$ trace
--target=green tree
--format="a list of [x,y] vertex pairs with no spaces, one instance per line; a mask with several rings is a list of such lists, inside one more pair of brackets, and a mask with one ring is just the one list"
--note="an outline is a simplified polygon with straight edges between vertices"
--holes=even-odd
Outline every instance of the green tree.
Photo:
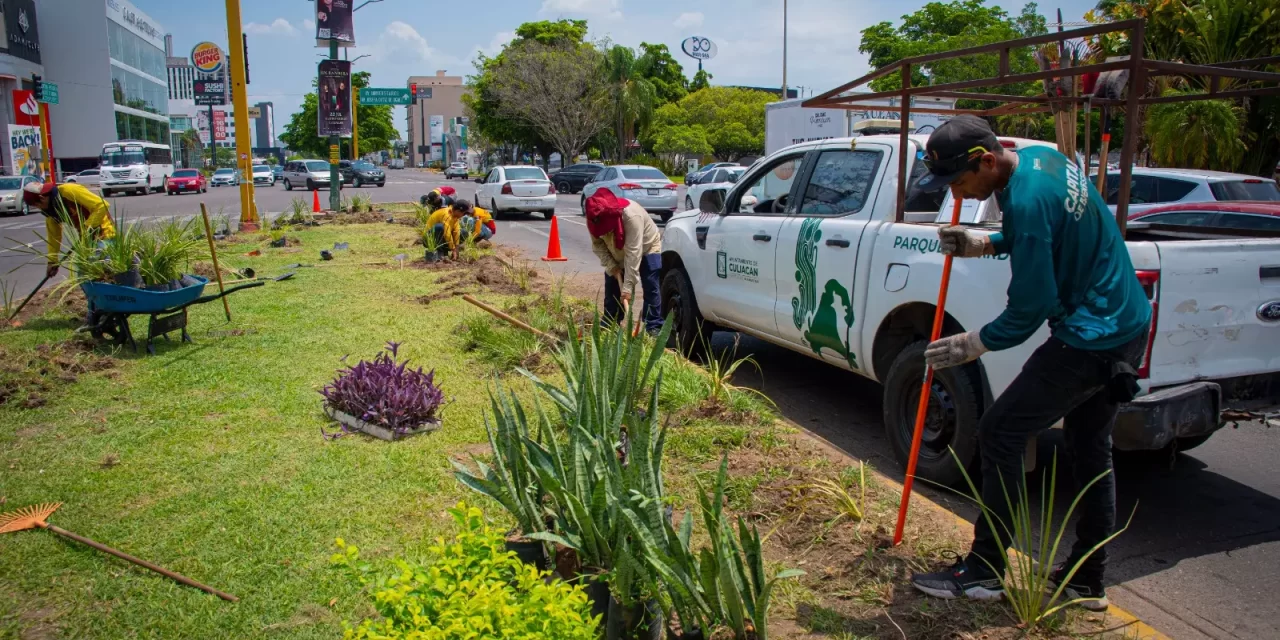
[[[328,157],[328,139],[318,136],[318,98],[316,93],[309,93],[304,98],[302,108],[293,114],[279,139],[290,149],[309,157],[318,158]],[[392,106],[370,105],[360,104],[357,109],[357,124],[359,132],[360,153],[365,154],[390,148],[392,141],[399,139],[399,134],[392,121]],[[352,75],[353,92],[369,85],[370,72],[359,72]],[[345,157],[349,156],[350,140],[346,139],[341,142]],[[317,81],[312,80],[313,87],[317,86]]]
[[[1228,100],[1204,100],[1186,102],[1157,104],[1149,107],[1145,127],[1153,159],[1164,166],[1198,169],[1229,170],[1234,168],[1244,156],[1248,141],[1241,134],[1244,109]],[[1171,90],[1163,95],[1180,95],[1179,91]]]
[[648,125],[654,109],[657,96],[654,84],[644,77],[634,51],[628,47],[616,45],[605,50],[604,68],[612,110],[612,116],[617,147],[617,158],[619,162],[625,160],[627,147],[635,138],[638,131]]
[[690,83],[689,88],[689,92],[695,92],[710,87],[710,80],[714,77],[703,69],[699,69]]
[[699,126],[678,125],[663,128],[654,135],[653,148],[655,152],[666,154],[685,154],[697,156],[701,156],[713,153],[714,149],[708,140],[705,129]]
[[704,155],[709,152],[722,159],[730,161],[745,155],[764,152],[764,105],[776,100],[776,96],[766,92],[725,87],[710,87],[691,93],[677,103],[665,105],[655,111],[651,133],[651,140],[655,150],[661,153],[686,153]]
[[637,62],[641,74],[653,84],[657,98],[657,106],[679,101],[688,94],[688,81],[680,64],[670,53],[668,47],[664,44],[640,43],[641,54]]

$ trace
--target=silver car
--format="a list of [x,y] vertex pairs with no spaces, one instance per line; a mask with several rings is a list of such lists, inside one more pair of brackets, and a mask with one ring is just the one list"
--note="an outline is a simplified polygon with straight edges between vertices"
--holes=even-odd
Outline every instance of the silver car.
[[601,189],[609,189],[615,196],[639,203],[650,213],[659,215],[664,223],[671,218],[678,208],[678,186],[656,168],[640,165],[620,165],[603,168],[582,190],[581,208],[585,216],[585,200]]
[[[1274,179],[1260,178],[1256,176],[1205,170],[1134,167],[1132,171],[1129,211],[1131,215],[1168,204],[1177,203],[1227,201],[1280,201],[1280,187]],[[1120,175],[1118,170],[1108,171],[1106,183],[1106,201],[1113,212],[1118,202],[1119,181]],[[1096,180],[1096,174],[1090,178]]]
[[64,182],[73,183],[89,186],[96,186],[100,184],[101,176],[101,170],[96,168],[85,170],[80,172],[66,177]]
[[[283,173],[283,180],[284,186],[287,191],[297,188],[304,188],[309,191],[320,189],[328,189],[330,185],[330,165],[327,161],[319,160],[299,160],[286,163]],[[341,188],[341,179],[338,186]]]
[[16,214],[25,215],[29,214],[30,210],[23,200],[23,190],[26,185],[33,182],[38,183],[43,182],[40,178],[33,176],[1,176],[0,181],[0,214]]

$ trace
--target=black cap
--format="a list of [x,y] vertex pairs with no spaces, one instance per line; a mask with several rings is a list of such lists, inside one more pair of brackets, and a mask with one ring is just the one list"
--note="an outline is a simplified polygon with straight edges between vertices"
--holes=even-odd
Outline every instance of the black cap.
[[930,136],[926,144],[923,160],[929,171],[913,187],[914,192],[931,192],[947,187],[964,173],[975,168],[974,162],[986,152],[999,150],[1001,146],[986,120],[970,115],[958,115],[939,126]]
[[468,200],[464,199],[457,199],[452,205],[453,210],[466,215],[472,214],[474,211],[472,203]]

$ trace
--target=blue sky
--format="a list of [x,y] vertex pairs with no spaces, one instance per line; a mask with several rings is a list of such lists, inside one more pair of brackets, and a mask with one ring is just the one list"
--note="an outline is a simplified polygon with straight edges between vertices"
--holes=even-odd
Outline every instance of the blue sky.
[[[779,87],[782,73],[782,0],[712,0],[678,2],[667,0],[479,0],[444,2],[436,0],[386,0],[363,7],[355,16],[358,45],[349,56],[370,55],[357,63],[356,70],[370,71],[375,86],[403,87],[409,75],[430,75],[440,68],[454,74],[469,75],[477,52],[496,53],[522,22],[562,18],[585,18],[589,21],[590,37],[635,46],[642,42],[666,43],[692,77],[697,63],[679,53],[679,43],[691,34],[707,37],[718,43],[718,57],[705,64],[715,83]],[[866,58],[857,51],[860,30],[883,20],[894,21],[926,4],[921,0],[870,2],[848,0],[789,0],[788,85],[820,92],[852,79],[867,70]],[[250,100],[275,102],[277,135],[308,92],[322,50],[314,47],[313,0],[241,0],[243,26],[249,38],[251,73]],[[194,44],[204,40],[227,43],[225,12],[221,1],[131,0],[175,36],[175,55],[187,55]],[[1040,11],[1047,15],[1061,7],[1065,21],[1078,21],[1097,0],[1063,0],[1056,4],[1040,3]],[[1025,2],[1002,0],[993,2],[1015,15]],[[397,108],[394,124],[404,132],[403,109]]]

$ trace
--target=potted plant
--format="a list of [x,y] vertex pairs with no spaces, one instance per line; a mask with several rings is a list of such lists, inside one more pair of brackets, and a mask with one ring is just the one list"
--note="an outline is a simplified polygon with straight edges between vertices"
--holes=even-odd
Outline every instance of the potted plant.
[[436,236],[433,229],[424,225],[422,232],[422,238],[425,249],[425,260],[429,263],[435,263],[440,261],[441,257],[441,244],[439,240]]
[[444,394],[434,380],[434,371],[424,372],[422,368],[413,369],[408,366],[408,360],[397,362],[399,342],[388,342],[384,350],[379,352],[372,361],[362,360],[354,366],[339,371],[335,380],[321,389],[320,393],[325,397],[325,412],[347,430],[363,432],[388,441],[438,429],[441,423],[440,412],[444,403]]

